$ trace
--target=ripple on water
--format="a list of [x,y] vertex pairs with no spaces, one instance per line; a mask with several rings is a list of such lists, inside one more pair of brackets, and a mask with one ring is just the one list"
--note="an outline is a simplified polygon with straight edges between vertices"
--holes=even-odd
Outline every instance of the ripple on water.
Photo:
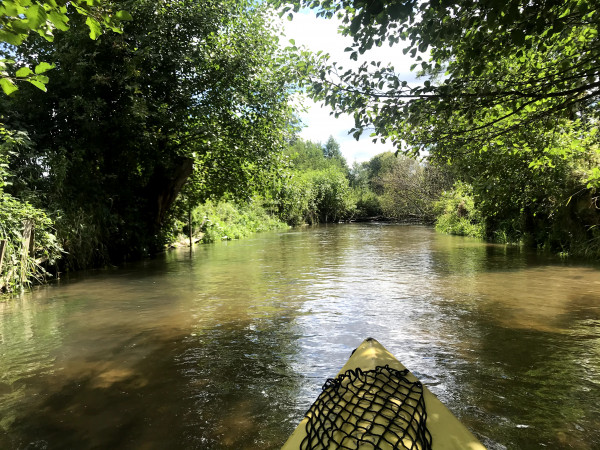
[[473,240],[439,235],[425,227],[356,224],[260,235],[244,241],[198,247],[192,256],[186,251],[168,253],[161,258],[113,270],[78,276],[60,286],[45,287],[15,302],[0,305],[0,448],[20,448],[37,442],[50,448],[196,448],[277,449],[319,392],[326,378],[334,376],[361,341],[370,335],[378,339],[437,394],[490,448],[600,448],[600,275],[597,267],[570,265],[504,246],[489,246]]

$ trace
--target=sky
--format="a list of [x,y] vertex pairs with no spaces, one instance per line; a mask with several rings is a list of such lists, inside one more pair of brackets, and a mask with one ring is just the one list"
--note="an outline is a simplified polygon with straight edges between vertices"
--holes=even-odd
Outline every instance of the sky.
[[[340,144],[340,148],[349,165],[358,162],[367,161],[377,154],[389,150],[396,151],[390,144],[373,143],[367,132],[357,141],[348,133],[354,124],[353,118],[345,114],[336,119],[331,113],[330,108],[307,99],[304,103],[309,110],[299,116],[306,126],[299,135],[304,139],[324,143],[331,135]],[[283,23],[286,39],[294,39],[296,46],[304,46],[315,53],[320,50],[331,55],[331,61],[339,62],[345,68],[358,67],[362,62],[359,56],[358,62],[351,61],[344,49],[352,44],[352,39],[341,35],[337,32],[340,22],[335,19],[329,19],[317,18],[312,11],[306,11],[294,15],[294,19],[290,22],[284,18]],[[410,57],[402,54],[402,47],[398,45],[393,47],[384,46],[365,53],[364,57],[368,60],[382,61],[383,65],[392,62],[397,72],[407,73],[402,79],[410,80],[415,78],[409,72],[409,67],[413,62]]]

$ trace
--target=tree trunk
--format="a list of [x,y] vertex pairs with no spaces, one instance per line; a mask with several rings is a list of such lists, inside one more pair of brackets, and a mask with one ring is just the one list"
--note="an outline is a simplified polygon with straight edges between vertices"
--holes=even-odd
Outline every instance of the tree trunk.
[[168,211],[175,201],[185,183],[193,171],[193,159],[189,158],[181,158],[177,161],[177,165],[169,170],[163,166],[157,167],[148,185],[148,197],[150,205],[154,205],[152,216],[152,225],[153,231],[158,231],[162,225]]

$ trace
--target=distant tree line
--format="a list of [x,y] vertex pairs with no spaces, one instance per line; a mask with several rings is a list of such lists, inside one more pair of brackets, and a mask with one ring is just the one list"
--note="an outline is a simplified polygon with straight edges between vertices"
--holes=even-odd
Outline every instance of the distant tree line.
[[325,145],[308,141],[297,140],[286,152],[289,163],[288,175],[278,181],[272,196],[278,215],[291,224],[334,222],[342,220],[403,220],[410,219],[425,223],[433,223],[435,219],[434,205],[444,190],[451,187],[450,174],[423,162],[387,151],[377,155],[367,162],[355,163],[350,169],[341,153],[338,143],[331,136]]

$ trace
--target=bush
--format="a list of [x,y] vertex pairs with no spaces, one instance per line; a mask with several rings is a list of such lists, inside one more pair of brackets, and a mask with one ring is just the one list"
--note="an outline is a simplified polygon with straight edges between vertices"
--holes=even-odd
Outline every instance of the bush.
[[[4,255],[0,270],[0,290],[12,292],[20,290],[24,286],[36,281],[40,282],[44,280],[49,273],[43,267],[43,263],[54,264],[61,254],[61,249],[54,234],[51,221],[43,211],[0,191],[0,243],[4,242]],[[24,232],[27,222],[33,229],[31,248],[25,248],[25,239]]]
[[273,196],[274,210],[279,218],[291,226],[295,226],[316,221],[311,208],[313,192],[311,184],[308,179],[297,175],[294,173],[280,180]]
[[435,209],[437,216],[435,228],[439,231],[450,234],[483,238],[485,229],[482,221],[481,214],[475,206],[471,186],[462,182],[456,182],[451,191],[447,191],[443,193],[441,199],[435,203]]
[[[42,281],[48,274],[43,265],[48,264],[54,264],[61,254],[62,250],[55,236],[52,221],[43,210],[33,206],[28,202],[7,193],[4,189],[10,185],[10,180],[13,176],[9,169],[9,161],[21,147],[28,144],[28,138],[25,133],[9,131],[0,123],[0,191],[0,249],[4,248],[0,255],[0,291],[14,292],[35,281]],[[26,228],[31,230],[29,247],[26,249],[25,234]]]
[[303,175],[311,187],[312,196],[310,206],[312,215],[317,217],[319,222],[337,222],[353,215],[355,211],[356,206],[352,199],[349,182],[344,172],[340,169],[333,167],[322,170],[308,172]]
[[356,204],[356,215],[362,218],[379,216],[383,214],[380,197],[371,190],[354,188],[354,196]]
[[348,218],[354,214],[356,207],[355,201],[344,170],[336,166],[331,166],[325,169],[302,171],[291,171],[288,176],[278,181],[273,194],[274,209],[280,219],[291,225],[300,225],[306,223],[313,224],[321,222],[335,222]]
[[215,203],[210,200],[195,208],[192,214],[194,225],[203,233],[202,242],[207,243],[225,240],[240,239],[248,236],[253,233],[287,228],[287,225],[276,218],[268,214],[263,207],[259,198],[256,198],[245,204],[223,201]]

